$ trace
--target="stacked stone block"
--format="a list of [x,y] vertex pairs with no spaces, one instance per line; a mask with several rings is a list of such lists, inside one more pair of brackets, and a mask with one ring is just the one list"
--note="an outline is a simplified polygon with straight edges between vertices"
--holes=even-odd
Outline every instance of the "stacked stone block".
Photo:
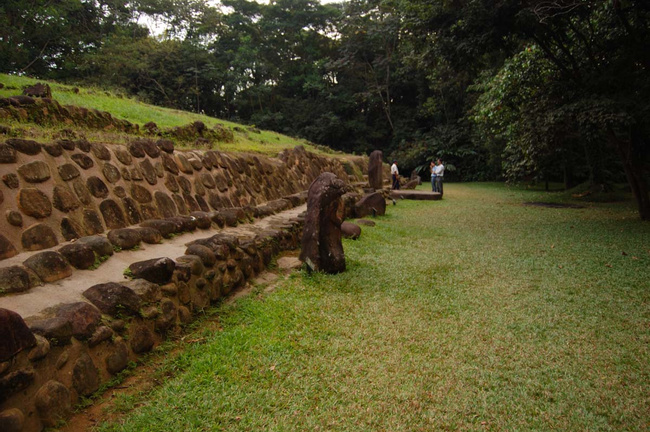
[[[177,334],[195,315],[245,283],[264,269],[280,251],[298,248],[302,233],[303,219],[297,218],[276,225],[259,232],[254,236],[238,237],[221,233],[192,242],[183,256],[174,259],[161,257],[134,263],[129,268],[135,278],[121,283],[109,282],[89,287],[83,294],[87,301],[58,305],[48,310],[45,315],[25,322],[20,315],[0,308],[0,430],[34,431],[53,426],[71,416],[72,408],[82,397],[90,395],[140,356],[152,350],[170,335]],[[104,246],[94,238],[79,240],[84,245],[98,249]],[[292,197],[285,202],[304,203],[303,194]]]

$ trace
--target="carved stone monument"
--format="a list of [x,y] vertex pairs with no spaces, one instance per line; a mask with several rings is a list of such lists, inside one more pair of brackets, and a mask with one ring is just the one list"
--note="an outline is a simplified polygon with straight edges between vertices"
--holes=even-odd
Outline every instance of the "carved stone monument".
[[369,157],[368,176],[369,186],[374,189],[378,190],[382,189],[383,185],[383,179],[382,162],[383,154],[381,150],[376,150],[371,153]]
[[343,209],[341,196],[345,193],[345,184],[332,173],[327,172],[319,175],[309,188],[307,206],[307,213],[305,219],[300,259],[306,264],[311,271],[321,271],[332,274],[345,271],[345,260],[341,237],[341,229]]

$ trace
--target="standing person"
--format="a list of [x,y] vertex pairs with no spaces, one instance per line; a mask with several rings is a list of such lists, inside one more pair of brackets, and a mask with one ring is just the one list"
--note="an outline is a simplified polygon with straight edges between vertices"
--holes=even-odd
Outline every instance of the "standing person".
[[436,184],[437,192],[439,192],[442,196],[443,194],[443,180],[445,168],[441,161],[441,159],[438,159],[436,165],[434,169],[436,176]]
[[432,192],[437,192],[436,179],[435,167],[436,167],[435,161],[432,160],[430,164],[431,180]]
[[396,160],[395,159],[391,167],[391,173],[393,182],[392,187],[393,190],[399,190],[400,188],[399,177],[399,173]]

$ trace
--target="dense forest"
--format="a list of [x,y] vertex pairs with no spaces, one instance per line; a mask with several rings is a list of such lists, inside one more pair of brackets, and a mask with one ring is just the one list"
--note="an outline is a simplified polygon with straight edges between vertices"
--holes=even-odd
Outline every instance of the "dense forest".
[[256,125],[349,152],[366,153],[380,148],[389,159],[397,158],[405,170],[418,169],[424,172],[429,160],[439,156],[446,162],[449,175],[460,180],[526,180],[563,182],[567,188],[586,181],[593,188],[605,189],[615,182],[626,182],[636,197],[641,217],[650,220],[649,172],[650,140],[650,2],[639,0],[360,0],[323,4],[313,0],[272,0],[266,4],[243,0],[136,0],[126,3],[113,0],[4,0],[0,6],[0,71],[62,81],[118,88],[149,102]]

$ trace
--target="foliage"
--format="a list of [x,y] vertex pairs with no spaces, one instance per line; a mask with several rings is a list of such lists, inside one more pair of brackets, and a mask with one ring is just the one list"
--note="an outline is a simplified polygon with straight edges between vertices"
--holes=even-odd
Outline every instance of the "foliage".
[[[611,184],[624,171],[637,199],[641,218],[650,219],[650,200],[648,180],[650,126],[647,117],[639,114],[650,110],[650,81],[647,74],[648,54],[642,47],[650,43],[648,24],[650,11],[644,2],[625,2],[568,2],[572,5],[534,3],[521,9],[513,23],[516,36],[532,44],[523,51],[513,56],[488,83],[486,90],[476,105],[477,118],[487,135],[503,143],[505,156],[504,163],[506,174],[513,179],[532,174],[565,171],[565,179],[572,176],[569,170],[579,170],[583,165],[589,173],[589,181],[595,185]],[[612,163],[612,154],[618,154],[618,163]]]
[[[314,0],[279,0],[267,3],[245,0],[222,0],[221,4],[196,0],[143,0],[118,4],[111,0],[20,3],[12,0],[0,7],[0,64],[5,72],[127,88],[128,93],[157,104],[256,125],[350,152],[367,153],[377,148],[402,159],[405,171],[422,166],[436,152],[450,158],[447,163],[458,167],[457,179],[491,179],[563,181],[567,188],[585,180],[600,188],[626,177],[638,200],[641,217],[650,219],[648,171],[650,164],[649,80],[650,8],[645,0],[488,1],[388,0],[353,0],[338,4],[321,4]],[[142,24],[144,18],[155,21],[165,32],[154,37]]]

